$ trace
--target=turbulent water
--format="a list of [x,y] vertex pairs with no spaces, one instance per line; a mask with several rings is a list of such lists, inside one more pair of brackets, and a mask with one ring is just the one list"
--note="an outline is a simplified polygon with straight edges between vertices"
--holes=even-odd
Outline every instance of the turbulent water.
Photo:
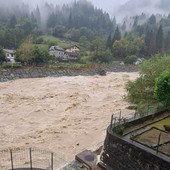
[[107,126],[109,125],[111,114],[116,113],[117,117],[121,108],[124,117],[129,117],[133,112],[126,109],[128,105],[123,99],[126,92],[124,88],[125,84],[128,80],[134,80],[138,75],[138,73],[109,73],[105,76],[89,76],[85,77],[81,76],[73,77],[48,78],[28,79],[23,79],[1,83],[0,84],[0,149],[4,148],[26,146],[34,146],[51,150],[63,156],[65,159],[70,160],[74,159],[74,155],[82,150],[95,148],[103,143],[105,136]]

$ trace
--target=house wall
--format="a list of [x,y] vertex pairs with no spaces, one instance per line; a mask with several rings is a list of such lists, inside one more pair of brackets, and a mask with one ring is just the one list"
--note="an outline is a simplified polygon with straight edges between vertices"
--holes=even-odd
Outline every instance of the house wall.
[[8,62],[13,63],[15,63],[15,55],[10,53],[5,52],[6,60],[7,58]]
[[51,55],[54,55],[56,59],[62,58],[64,55],[64,51],[49,51],[50,56]]
[[66,51],[64,52],[72,52],[79,53],[79,49],[77,47],[73,47],[69,49],[64,50]]

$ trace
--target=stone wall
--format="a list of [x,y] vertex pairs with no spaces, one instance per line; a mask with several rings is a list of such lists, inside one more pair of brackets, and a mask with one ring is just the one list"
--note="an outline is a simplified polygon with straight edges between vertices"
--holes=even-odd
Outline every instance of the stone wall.
[[104,70],[107,72],[133,72],[138,71],[138,70],[137,66],[122,66],[114,64],[111,65],[103,66],[99,68],[94,68],[89,71],[75,70],[68,70],[70,69],[61,70],[51,69],[43,67],[31,67],[13,68],[1,68],[0,71],[0,82],[2,82],[19,79],[24,78],[35,78],[48,77],[52,77],[71,76],[77,76],[79,75],[86,76],[98,74],[100,70]]
[[110,132],[109,127],[107,130],[107,134],[104,145],[104,149],[103,153],[101,157],[101,161],[106,165],[112,169],[119,170],[169,170],[170,168],[170,158],[160,153],[157,154],[156,151],[153,150],[137,143],[127,139],[119,136]]

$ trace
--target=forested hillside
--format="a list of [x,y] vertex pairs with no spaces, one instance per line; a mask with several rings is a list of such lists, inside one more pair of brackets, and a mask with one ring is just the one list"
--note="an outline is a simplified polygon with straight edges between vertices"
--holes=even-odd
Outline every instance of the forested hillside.
[[[26,46],[29,44],[36,48],[31,48],[33,52],[32,56],[40,55],[38,59],[45,58],[48,54],[48,48],[52,45],[60,45],[58,40],[62,39],[72,41],[76,43],[80,46],[80,63],[93,62],[110,62],[114,60],[123,60],[127,63],[133,63],[138,58],[149,58],[153,55],[158,53],[161,55],[170,53],[170,15],[156,14],[151,15],[143,13],[139,15],[124,18],[122,22],[116,23],[116,16],[112,18],[105,12],[93,6],[91,2],[84,0],[75,1],[69,4],[65,4],[61,6],[50,4],[46,2],[33,8],[28,5],[21,0],[6,0],[0,7],[0,44],[1,48],[16,49],[23,47],[24,42]],[[165,3],[157,4],[160,8],[164,8]],[[47,59],[37,61],[45,62],[51,58],[47,57]],[[47,42],[44,38],[44,34],[48,40]],[[53,37],[55,38],[48,38],[48,36]],[[2,56],[0,60],[4,59]]]

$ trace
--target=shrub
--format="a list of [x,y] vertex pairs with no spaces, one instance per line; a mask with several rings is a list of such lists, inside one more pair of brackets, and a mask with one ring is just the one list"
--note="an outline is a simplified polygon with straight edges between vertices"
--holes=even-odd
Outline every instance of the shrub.
[[82,56],[84,57],[80,57],[78,62],[81,64],[90,64],[91,63],[90,58],[90,56]]
[[154,95],[156,99],[160,102],[164,104],[164,106],[170,106],[170,70],[167,71],[160,75],[157,81],[156,82],[154,91]]
[[129,81],[126,85],[126,89],[128,93],[128,94],[126,97],[126,99],[130,102],[138,105],[141,106],[141,101],[144,108],[145,106],[143,105],[147,105],[146,106],[154,103],[157,102],[154,97],[154,91],[155,83],[159,76],[165,71],[169,70],[170,68],[170,56],[158,57],[160,56],[155,56],[148,60],[143,61],[139,67],[140,71],[139,74],[141,75],[134,81]]
[[113,132],[120,135],[123,135],[124,129],[125,129],[123,125],[120,125],[116,126],[114,129],[113,127]]
[[134,64],[137,60],[137,56],[133,55],[129,56],[127,56],[124,61],[125,64]]

